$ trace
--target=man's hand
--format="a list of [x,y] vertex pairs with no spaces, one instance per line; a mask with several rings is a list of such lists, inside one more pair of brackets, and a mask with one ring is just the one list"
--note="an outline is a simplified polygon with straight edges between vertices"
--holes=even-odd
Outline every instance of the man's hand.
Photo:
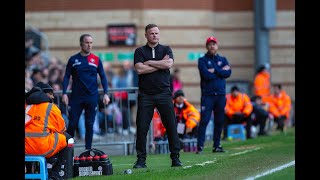
[[63,104],[64,102],[67,106],[69,103],[68,102],[68,98],[67,94],[63,94],[62,98]]
[[162,58],[164,59],[158,60],[148,60],[143,63],[145,65],[153,67],[157,69],[170,69],[172,67],[173,63],[173,59],[171,59],[169,55],[166,55]]
[[192,132],[192,128],[188,128],[187,126],[186,130],[186,134],[191,133]]
[[215,69],[213,68],[211,68],[207,70],[211,73],[214,73]]
[[110,100],[109,96],[106,94],[104,94],[103,98],[103,102],[105,105],[109,104]]
[[171,59],[170,58],[170,57],[167,53],[163,58],[163,60]]
[[226,65],[222,67],[222,70],[230,70],[230,66],[228,65]]

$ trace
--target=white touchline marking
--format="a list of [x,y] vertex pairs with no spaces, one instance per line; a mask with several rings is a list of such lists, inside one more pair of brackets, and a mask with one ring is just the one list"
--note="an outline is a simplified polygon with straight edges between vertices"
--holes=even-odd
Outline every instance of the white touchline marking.
[[[261,149],[261,147],[259,147],[249,150],[247,150],[231,154],[229,155],[232,156],[239,155],[243,154],[257,150]],[[206,161],[202,163],[195,164],[195,165],[204,166],[204,165],[213,163],[217,161],[216,158],[212,161]],[[183,169],[187,169],[192,167],[192,165],[188,165],[190,166],[184,166]]]
[[248,150],[246,150],[244,151],[231,154],[229,155],[232,156],[243,154],[257,150],[262,149],[259,147],[254,149]]
[[214,161],[208,161],[198,164],[194,164],[197,165],[204,166],[204,165],[213,163],[217,160],[212,160]]
[[295,160],[293,161],[288,163],[273,169],[267,171],[263,173],[257,175],[253,177],[250,177],[243,180],[253,180],[260,177],[270,174],[283,169],[291,166],[295,165]]
[[191,168],[193,166],[184,166],[183,169]]
[[[212,161],[206,161],[202,163],[195,164],[194,166],[197,166],[195,165],[202,166],[203,166],[207,164],[211,164],[215,162],[216,162],[216,158]],[[184,166],[183,169],[187,169],[193,167],[192,165],[188,165],[190,166]]]

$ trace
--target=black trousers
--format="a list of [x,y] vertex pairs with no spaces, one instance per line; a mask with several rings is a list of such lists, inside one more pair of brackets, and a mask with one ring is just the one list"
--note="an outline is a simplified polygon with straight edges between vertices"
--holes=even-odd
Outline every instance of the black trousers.
[[265,116],[264,114],[255,113],[254,116],[255,114],[255,119],[254,119],[252,124],[256,126],[259,125],[259,131],[258,135],[265,135],[266,133],[264,129],[265,129],[266,121],[268,117],[269,116]]
[[[66,157],[65,156],[65,152],[67,148],[68,147],[66,147],[62,149],[57,153],[53,156],[49,158],[47,158],[47,161],[52,163],[53,165],[51,170],[54,171],[59,172],[61,170],[61,166],[63,162],[63,161]],[[66,137],[67,145],[68,143],[68,141],[71,137],[72,139],[72,136],[66,132],[64,132],[64,134]]]
[[79,119],[81,115],[83,110],[84,110],[85,114],[85,149],[92,149],[93,127],[96,115],[98,102],[98,97],[93,97],[91,98],[83,99],[75,101],[75,100],[70,99],[70,106],[71,108],[69,114],[69,124],[67,128],[67,132],[73,137],[74,137],[75,131],[78,126]]
[[179,154],[180,148],[180,143],[177,131],[177,125],[175,117],[171,91],[169,89],[158,94],[149,95],[139,91],[138,98],[138,105],[136,123],[137,129],[136,150],[138,159],[145,160],[147,155],[146,150],[147,136],[150,126],[151,121],[154,113],[154,108],[158,109],[163,124],[166,129],[169,145],[169,149],[172,155]]
[[274,118],[274,122],[278,123],[277,124],[277,130],[279,130],[283,132],[284,131],[284,127],[286,118],[286,116],[282,116],[284,115],[277,117]]

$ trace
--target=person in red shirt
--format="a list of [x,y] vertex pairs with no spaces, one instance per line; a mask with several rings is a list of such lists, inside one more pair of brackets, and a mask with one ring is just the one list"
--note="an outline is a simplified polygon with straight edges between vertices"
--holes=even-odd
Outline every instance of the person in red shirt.
[[162,123],[162,119],[161,121],[160,115],[157,109],[155,107],[153,117],[152,116],[153,125],[153,135],[154,141],[165,140],[167,140],[166,130],[163,124]]

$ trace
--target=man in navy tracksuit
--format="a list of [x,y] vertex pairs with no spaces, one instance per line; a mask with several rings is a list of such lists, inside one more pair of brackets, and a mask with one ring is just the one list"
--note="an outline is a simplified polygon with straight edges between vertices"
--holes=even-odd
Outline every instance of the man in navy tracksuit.
[[224,151],[220,143],[222,129],[223,129],[226,100],[226,93],[225,86],[226,88],[226,83],[225,79],[231,76],[231,69],[229,65],[228,60],[224,57],[217,54],[218,47],[218,43],[217,38],[212,36],[207,38],[206,43],[207,53],[203,57],[199,58],[198,63],[198,67],[200,75],[201,81],[201,118],[198,131],[198,140],[197,144],[198,148],[197,153],[202,153],[204,144],[206,128],[208,124],[213,110],[214,116],[214,125],[213,152],[224,152]]
[[[100,79],[104,90],[103,103],[108,104],[110,100],[108,94],[107,96],[108,91],[107,80],[103,67],[102,63],[98,56],[91,53],[93,41],[92,36],[88,34],[84,34],[80,36],[80,43],[81,51],[78,53],[70,57],[67,64],[63,82],[63,95],[62,99],[65,104],[70,105],[69,123],[67,131],[73,138],[74,136],[75,130],[78,125],[79,119],[81,114],[84,109],[85,113],[85,126],[86,130],[85,137],[85,148],[90,150],[92,145],[93,131],[93,126],[96,114],[98,101],[99,99],[97,74],[99,74]],[[68,99],[67,92],[70,76],[72,76],[72,84],[71,88],[70,104]]]

